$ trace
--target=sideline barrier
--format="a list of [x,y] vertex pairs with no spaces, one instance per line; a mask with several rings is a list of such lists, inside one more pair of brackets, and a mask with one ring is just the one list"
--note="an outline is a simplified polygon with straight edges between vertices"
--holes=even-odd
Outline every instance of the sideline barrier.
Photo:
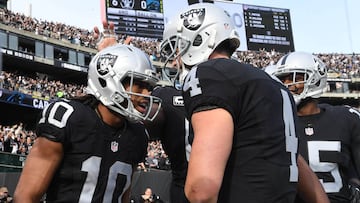
[[0,152],[0,186],[4,185],[8,187],[9,193],[12,195],[14,191],[18,181],[24,163],[26,158],[26,156],[15,154],[8,153],[4,152]]
[[21,172],[22,168],[26,158],[27,157],[23,155],[13,154],[5,152],[0,152],[0,172]]

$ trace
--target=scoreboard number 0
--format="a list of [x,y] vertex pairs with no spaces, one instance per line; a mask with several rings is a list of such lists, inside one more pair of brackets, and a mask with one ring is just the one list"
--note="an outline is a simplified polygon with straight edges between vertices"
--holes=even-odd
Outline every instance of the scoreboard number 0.
[[141,8],[145,10],[147,7],[147,2],[144,0],[142,0],[140,3]]

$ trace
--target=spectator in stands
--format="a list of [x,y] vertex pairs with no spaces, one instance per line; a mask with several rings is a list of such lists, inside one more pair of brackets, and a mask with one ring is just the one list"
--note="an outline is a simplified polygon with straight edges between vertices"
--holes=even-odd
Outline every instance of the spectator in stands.
[[8,188],[5,186],[1,186],[0,189],[0,203],[10,203],[12,202],[12,198],[9,194]]
[[16,153],[16,154],[23,155],[27,155],[27,150],[26,139],[25,135],[20,135],[18,145],[18,149]]
[[165,153],[161,153],[159,158],[158,161],[158,168],[162,170],[171,170],[171,164],[168,158],[168,155],[164,152]]
[[151,188],[149,187],[147,187],[144,192],[144,194],[138,195],[133,197],[130,202],[133,203],[160,203],[164,202],[159,198],[161,197],[153,193]]
[[[5,78],[3,74],[2,75],[2,70],[0,73],[0,89],[4,88],[3,87],[4,79]],[[0,66],[2,65],[1,63]],[[1,52],[1,48],[0,50]],[[0,57],[1,57],[1,56],[0,55]],[[0,70],[1,70],[1,69],[0,68]]]
[[[146,154],[147,142],[147,134],[145,128],[139,123],[145,120],[152,120],[154,115],[150,115],[152,105],[159,102],[157,98],[150,96],[149,92],[158,80],[147,56],[137,48],[126,45],[117,45],[103,50],[94,57],[89,67],[88,80],[88,95],[71,100],[59,100],[52,103],[44,110],[37,126],[37,133],[38,137],[26,161],[14,194],[15,202],[38,202],[46,191],[46,202],[129,202],[130,187],[133,170]],[[124,184],[115,184],[120,182]]]
[[144,161],[140,162],[139,161],[137,169],[142,171],[147,172],[148,171],[144,162]]
[[11,128],[7,127],[4,130],[4,136],[3,140],[4,144],[3,143],[4,147],[4,152],[6,152],[11,153],[12,151],[12,143],[14,142],[13,139],[13,135],[12,137],[13,132],[11,132]]
[[3,152],[4,150],[4,133],[1,128],[1,124],[0,127],[0,152]]
[[152,150],[148,150],[148,154],[146,158],[145,166],[148,166],[148,168],[153,168],[157,169],[159,166],[158,167],[158,162],[159,162],[156,156],[154,151]]
[[26,140],[25,147],[26,145],[26,155],[28,155],[34,143],[33,140],[30,135],[27,135]]
[[19,145],[19,138],[12,132],[11,136],[10,143],[12,149],[11,152],[12,154],[16,154],[18,153]]
[[[359,177],[360,167],[360,112],[353,108],[346,106],[333,106],[326,104],[318,104],[318,99],[326,87],[327,75],[327,68],[323,62],[317,57],[309,53],[301,52],[293,52],[282,57],[276,65],[276,68],[268,72],[281,80],[288,88],[292,93],[297,104],[297,113],[299,117],[298,125],[300,141],[300,153],[307,161],[320,180],[331,202],[350,202],[351,198],[351,194],[349,188],[349,178],[353,178],[358,181]],[[355,184],[350,184],[357,187],[359,192],[359,185]]]

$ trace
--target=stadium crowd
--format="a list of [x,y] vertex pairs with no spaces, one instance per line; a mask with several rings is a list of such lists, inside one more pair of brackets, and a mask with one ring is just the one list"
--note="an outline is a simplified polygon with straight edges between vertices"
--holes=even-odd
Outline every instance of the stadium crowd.
[[9,90],[13,91],[17,91],[26,94],[31,95],[38,98],[43,98],[47,100],[49,99],[62,98],[66,98],[79,96],[84,94],[84,90],[85,86],[77,84],[64,83],[58,80],[49,80],[46,76],[43,80],[40,77],[28,75],[18,72],[11,72],[3,71],[3,77],[2,87]]
[[[0,152],[4,152],[21,155],[28,155],[37,137],[35,132],[32,130],[27,130],[25,124],[20,123],[9,126],[1,125],[0,123]],[[151,169],[170,170],[170,162],[163,148],[160,140],[151,140],[148,144],[148,156],[143,162],[139,163],[138,170],[142,170],[146,172]]]
[[[91,31],[57,22],[51,22],[26,16],[24,14],[14,13],[6,9],[0,8],[0,23],[17,29],[35,33],[35,34],[64,41],[64,43],[72,43],[91,48],[96,48],[96,41],[93,37],[93,31]],[[84,95],[85,91],[85,86],[81,84],[71,84],[56,80],[50,80],[46,77],[40,77],[19,72],[11,72],[7,70],[3,70],[1,74],[3,79],[0,82],[1,87],[13,91],[18,91],[22,93],[46,99],[67,98]],[[27,155],[36,138],[35,132],[31,130],[26,130],[23,123],[19,123],[11,126],[4,126],[0,125],[0,151],[16,154]],[[317,56],[324,61],[328,68],[335,73],[335,77],[347,78],[360,77],[360,54],[324,53],[318,53]],[[242,62],[251,64],[256,67],[261,68],[274,64],[285,54],[274,51],[258,50],[260,51],[237,51],[232,57]],[[162,148],[160,141],[150,141],[148,149],[148,156],[144,162],[139,164],[139,169],[145,171],[149,168],[165,169],[169,169],[169,162],[166,154]],[[145,51],[153,61],[163,61],[157,50],[159,41],[141,38],[133,38],[131,44]],[[119,35],[119,43],[126,39],[127,35]]]
[[30,130],[26,130],[23,123],[19,123],[11,126],[6,126],[0,125],[0,151],[15,154],[24,155],[28,155],[36,138],[36,135],[34,131]]
[[[14,13],[6,9],[0,8],[0,20],[1,24],[40,35],[64,41],[70,43],[76,44],[96,49],[96,41],[93,36],[93,31],[91,31],[57,22],[50,22],[46,20],[40,20],[18,13]],[[343,77],[359,77],[360,59],[360,54],[350,53],[313,53],[324,61],[329,69],[333,70]],[[264,50],[257,51],[238,51],[233,55],[241,62],[249,63],[257,67],[262,68],[268,65],[276,63],[280,57],[285,54],[274,51],[269,52]],[[133,38],[131,44],[145,51],[150,56],[152,60],[162,60],[157,50],[158,45],[158,41],[145,38]],[[127,36],[119,34],[119,43],[121,43],[125,40]]]

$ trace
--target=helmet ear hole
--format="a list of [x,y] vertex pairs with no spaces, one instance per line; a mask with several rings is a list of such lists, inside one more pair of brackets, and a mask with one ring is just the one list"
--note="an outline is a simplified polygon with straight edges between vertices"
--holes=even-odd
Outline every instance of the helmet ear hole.
[[202,39],[201,35],[197,35],[194,40],[192,45],[195,46],[200,46],[201,45],[203,40]]
[[118,92],[115,92],[113,98],[114,101],[119,104],[125,108],[129,108],[128,107],[129,104],[127,99],[123,99],[125,98]]
[[102,88],[104,88],[108,85],[106,85],[106,81],[102,78],[98,78],[100,84]]
[[119,104],[125,108],[128,108],[128,100],[125,100]]

